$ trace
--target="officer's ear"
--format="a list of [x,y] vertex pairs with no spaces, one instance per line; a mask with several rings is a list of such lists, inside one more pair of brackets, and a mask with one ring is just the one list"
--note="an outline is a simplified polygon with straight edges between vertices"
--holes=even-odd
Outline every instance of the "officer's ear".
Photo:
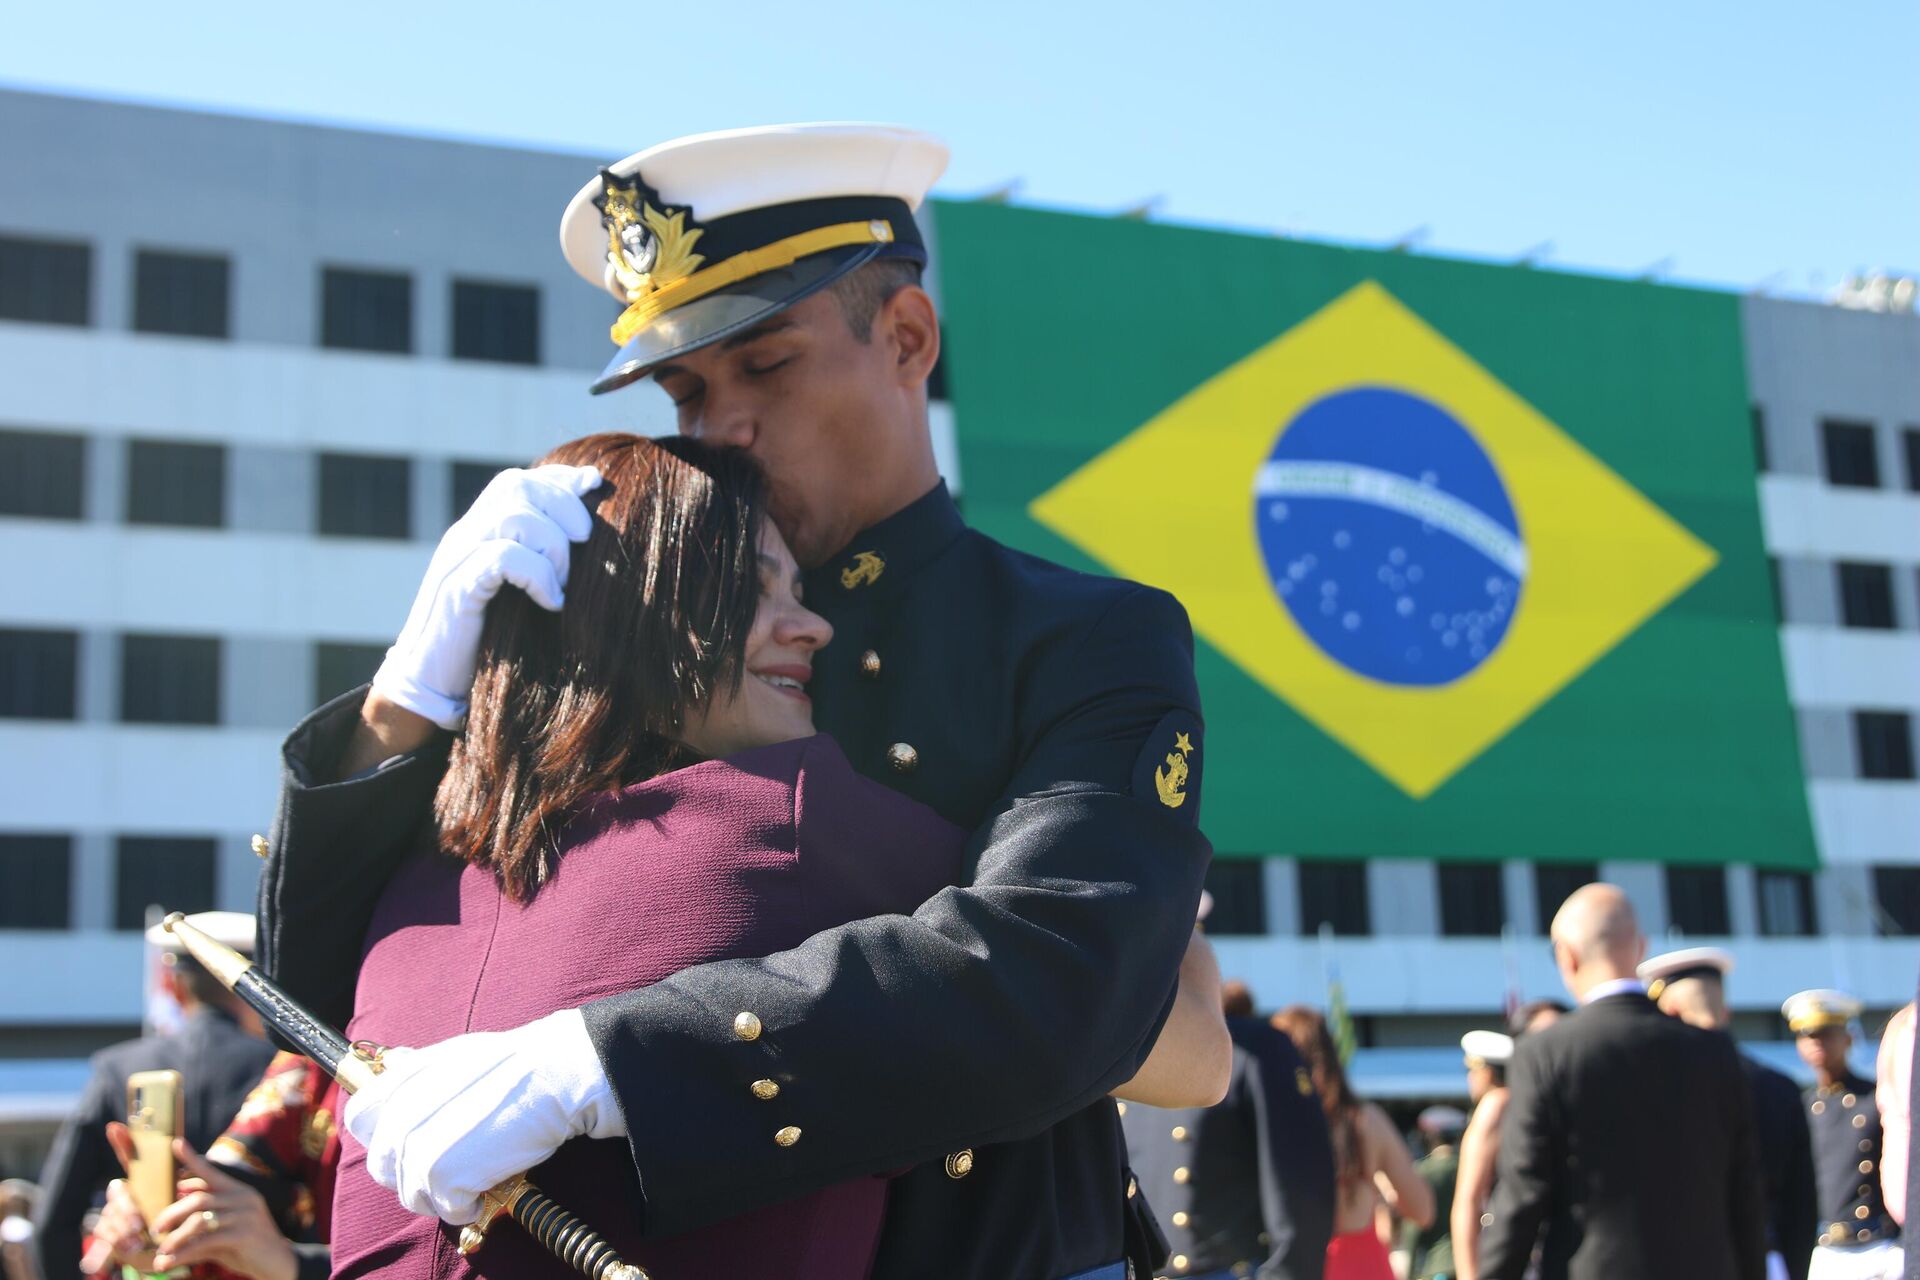
[[904,285],[895,291],[882,306],[875,322],[876,331],[887,339],[894,358],[897,379],[902,386],[917,387],[925,384],[938,360],[941,342],[940,328],[934,304],[926,290],[916,285]]

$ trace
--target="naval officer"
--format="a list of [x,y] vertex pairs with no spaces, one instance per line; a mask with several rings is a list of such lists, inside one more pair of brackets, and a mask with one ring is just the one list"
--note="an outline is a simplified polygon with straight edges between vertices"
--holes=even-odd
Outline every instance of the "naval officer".
[[1845,992],[1818,988],[1792,995],[1781,1007],[1802,1058],[1815,1073],[1815,1084],[1804,1094],[1818,1186],[1818,1234],[1808,1280],[1874,1280],[1899,1276],[1904,1265],[1898,1230],[1885,1209],[1878,1173],[1883,1138],[1873,1082],[1855,1072],[1847,1060],[1853,1042],[1849,1024],[1861,1013],[1862,1003]]
[[1222,985],[1222,1003],[1233,1044],[1231,1077],[1225,1098],[1211,1107],[1166,1108],[1120,1103],[1133,1170],[1167,1237],[1169,1252],[1165,1273],[1169,1280],[1321,1280],[1334,1209],[1334,1165],[1328,1126],[1304,1060],[1287,1036],[1254,1015],[1253,997],[1244,982],[1230,981]]
[[[1818,1213],[1811,1142],[1800,1090],[1790,1078],[1744,1053],[1740,1055],[1754,1108],[1755,1134],[1765,1199],[1769,1274],[1791,1280],[1806,1280],[1815,1238]],[[1719,947],[1694,947],[1654,956],[1641,964],[1638,973],[1661,1011],[1706,1030],[1728,1032],[1732,1016],[1726,993],[1726,978],[1734,968],[1734,956]]]
[[[1160,1262],[1108,1092],[1142,1064],[1171,1003],[1210,851],[1198,828],[1206,754],[1185,611],[1161,591],[1062,569],[966,528],[932,460],[925,388],[940,347],[913,210],[946,161],[944,147],[914,131],[873,126],[787,126],[684,138],[625,158],[585,184],[562,218],[562,244],[575,270],[625,304],[599,392],[649,380],[675,402],[681,434],[749,450],[768,470],[777,520],[806,572],[805,598],[837,634],[812,667],[817,720],[858,768],[973,832],[964,879],[910,915],[856,921],[768,959],[703,965],[581,1008],[576,1035],[494,1042],[481,1079],[465,1037],[411,1055],[356,1098],[348,1117],[411,1207],[457,1222],[473,1217],[480,1191],[550,1154],[591,1110],[619,1115],[643,1192],[634,1209],[644,1232],[669,1235],[865,1173],[909,1169],[894,1180],[874,1276],[1116,1277]],[[406,624],[373,683],[319,709],[287,741],[282,804],[262,889],[265,962],[298,999],[344,1022],[365,924],[383,883],[422,829],[469,691],[485,602],[506,582],[557,606],[574,540],[588,528],[577,480],[526,471],[501,478],[444,538]],[[432,1116],[408,1110],[403,1095],[443,1098]],[[510,1093],[529,1103],[504,1113],[485,1102]]]

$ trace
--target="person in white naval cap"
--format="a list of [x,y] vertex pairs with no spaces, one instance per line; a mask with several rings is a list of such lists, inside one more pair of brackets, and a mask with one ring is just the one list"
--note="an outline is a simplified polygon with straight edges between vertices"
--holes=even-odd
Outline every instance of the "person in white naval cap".
[[[1768,1269],[1771,1280],[1806,1280],[1815,1240],[1818,1211],[1811,1141],[1799,1088],[1790,1078],[1743,1052],[1741,1057],[1753,1103],[1757,1146],[1767,1210]],[[1729,1032],[1732,1015],[1726,992],[1726,978],[1734,969],[1734,956],[1719,947],[1692,947],[1652,957],[1639,966],[1638,974],[1661,1011],[1709,1031]]]
[[1883,1138],[1873,1082],[1854,1071],[1848,1060],[1852,1044],[1851,1023],[1863,1010],[1860,1000],[1834,989],[1812,989],[1795,994],[1783,1003],[1782,1013],[1795,1037],[1800,1056],[1814,1072],[1816,1082],[1804,1095],[1818,1188],[1818,1235],[1809,1272],[1809,1280],[1879,1280],[1900,1275],[1905,1264],[1898,1229],[1886,1211],[1878,1173]]
[[1482,1029],[1467,1032],[1460,1040],[1472,1112],[1460,1139],[1456,1182],[1448,1211],[1450,1248],[1455,1275],[1473,1276],[1478,1256],[1478,1239],[1485,1207],[1491,1195],[1499,1147],[1500,1125],[1508,1098],[1504,1073],[1513,1051],[1513,1039],[1504,1033]]
[[[927,255],[913,212],[947,161],[942,144],[914,130],[875,125],[795,125],[683,137],[611,164],[574,195],[560,226],[567,261],[623,307],[597,392],[643,383],[672,398],[681,435],[748,451],[767,471],[775,520],[804,570],[804,600],[835,632],[810,667],[815,719],[859,772],[927,805],[971,834],[964,879],[913,912],[854,921],[774,957],[701,965],[556,1015],[566,1035],[506,1031],[481,1054],[464,1036],[406,1055],[347,1108],[347,1124],[409,1208],[457,1223],[472,1220],[487,1187],[544,1159],[598,1116],[626,1142],[642,1191],[634,1210],[642,1235],[674,1235],[863,1174],[894,1175],[873,1275],[987,1280],[1152,1274],[1165,1255],[1133,1178],[1111,1092],[1144,1063],[1173,1003],[1211,850],[1198,827],[1207,754],[1186,611],[1165,592],[1050,565],[967,528],[933,460],[926,385],[940,354],[940,322],[919,278]],[[335,1023],[350,1014],[366,924],[386,883],[431,819],[450,739],[465,714],[488,600],[508,584],[557,609],[590,518],[582,499],[601,483],[590,467],[505,473],[444,536],[408,619],[372,684],[319,709],[287,741],[281,810],[262,887],[263,961],[294,998]],[[1169,1084],[1165,1106],[1210,1104],[1227,1089],[1233,1048],[1222,1024],[1215,1054]]]
[[[183,951],[173,934],[156,924],[145,936],[161,953],[163,988],[180,1007],[183,1017],[176,1030],[114,1044],[92,1055],[89,1079],[75,1111],[60,1128],[43,1167],[34,1236],[40,1259],[40,1273],[50,1280],[66,1280],[79,1274],[82,1217],[122,1169],[105,1135],[108,1121],[127,1119],[127,1077],[138,1071],[168,1069],[180,1071],[186,1139],[201,1151],[225,1130],[274,1055],[262,1036],[258,1017]],[[204,912],[188,916],[188,921],[238,951],[252,952],[255,938],[254,917],[237,912]]]

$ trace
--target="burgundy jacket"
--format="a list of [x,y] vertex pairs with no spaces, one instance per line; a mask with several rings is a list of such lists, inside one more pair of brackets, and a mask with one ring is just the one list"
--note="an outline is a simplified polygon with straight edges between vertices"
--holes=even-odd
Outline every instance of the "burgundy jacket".
[[[830,927],[873,916],[910,912],[959,878],[965,833],[923,806],[855,773],[832,738],[815,736],[698,764],[632,786],[586,807],[568,827],[555,873],[529,903],[512,904],[489,872],[423,849],[389,883],[372,922],[349,1036],[389,1045],[424,1045],[466,1032],[508,1030],[555,1011],[656,982],[680,969],[708,961],[772,955]],[[679,1236],[644,1240],[634,1228],[639,1183],[624,1140],[575,1139],[532,1173],[534,1182],[660,1280],[724,1276],[861,1277],[869,1273],[884,1206],[886,1180],[866,1176]],[[365,1174],[365,1149],[345,1133],[335,1205],[333,1251],[336,1277],[573,1277],[515,1225],[502,1220],[471,1259],[456,1254],[457,1230],[410,1213]],[[768,1140],[783,1125],[781,1099],[765,1101]],[[806,1088],[806,1081],[779,1077],[782,1091]],[[748,1055],[742,1065],[765,1069],[762,1058]]]

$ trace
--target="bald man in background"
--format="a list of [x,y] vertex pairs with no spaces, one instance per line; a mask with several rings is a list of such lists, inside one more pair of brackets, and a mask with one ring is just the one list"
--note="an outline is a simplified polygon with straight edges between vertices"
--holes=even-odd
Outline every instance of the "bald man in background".
[[1542,1280],[1761,1280],[1765,1275],[1765,1218],[1747,1083],[1732,1040],[1660,1014],[1635,972],[1647,949],[1631,906],[1617,886],[1592,883],[1570,896],[1552,922],[1553,953],[1563,981],[1580,1006],[1574,1014],[1519,1042],[1508,1071],[1509,1103],[1502,1123],[1496,1187],[1481,1240],[1480,1276],[1485,1280],[1522,1280],[1538,1245]]

